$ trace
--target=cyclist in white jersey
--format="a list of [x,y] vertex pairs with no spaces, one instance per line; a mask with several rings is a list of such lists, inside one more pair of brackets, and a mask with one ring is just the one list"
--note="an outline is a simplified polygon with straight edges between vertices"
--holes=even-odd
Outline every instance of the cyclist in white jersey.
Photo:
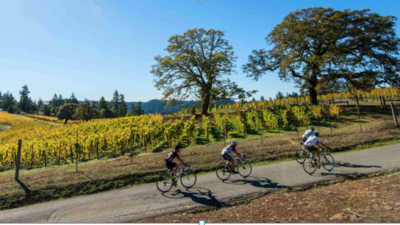
[[314,126],[310,126],[309,129],[310,130],[306,130],[302,137],[303,143],[311,136],[314,135],[314,130],[315,130]]
[[243,155],[235,150],[238,144],[237,141],[232,141],[232,143],[223,149],[221,155],[223,159],[230,161],[230,165],[231,169],[234,173],[238,173],[238,172],[234,170],[234,160],[229,154],[233,152],[235,152],[238,157],[240,157]]
[[324,147],[328,149],[329,149],[329,147],[322,143],[322,142],[319,138],[319,133],[317,130],[313,135],[308,138],[304,144],[305,149],[313,153],[316,153],[318,158],[318,163],[317,168],[320,168],[321,160],[321,153],[317,147],[315,146],[322,147],[320,148]]

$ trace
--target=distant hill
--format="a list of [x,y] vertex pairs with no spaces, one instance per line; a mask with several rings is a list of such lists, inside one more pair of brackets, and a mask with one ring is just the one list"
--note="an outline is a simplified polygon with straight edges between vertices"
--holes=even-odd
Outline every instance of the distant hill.
[[[163,102],[163,101],[156,99],[154,99],[147,102],[142,102],[142,107],[146,114],[156,114],[154,113],[163,114],[172,114],[172,112],[176,112],[184,108],[189,108],[195,105],[200,107],[202,103],[198,103],[193,101],[184,101],[178,102],[172,105],[165,109],[164,110],[165,105],[166,107],[167,101]],[[218,100],[216,103],[217,107],[218,106],[222,104],[230,104],[235,102],[232,100]],[[128,109],[128,113],[130,110],[131,104],[132,102],[126,102]],[[135,105],[136,108],[138,103],[138,102],[133,102]]]

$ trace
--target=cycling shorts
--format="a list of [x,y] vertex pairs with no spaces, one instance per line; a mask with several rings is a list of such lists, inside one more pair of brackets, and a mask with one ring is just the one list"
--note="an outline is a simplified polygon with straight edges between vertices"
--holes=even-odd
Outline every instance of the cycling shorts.
[[177,167],[177,163],[171,162],[166,161],[166,165],[168,169],[173,169],[173,168]]
[[230,161],[234,159],[227,153],[223,153],[225,154],[222,154],[222,156],[225,160],[229,160]]
[[314,153],[318,151],[318,148],[314,146],[304,146],[306,150],[311,151],[309,152],[314,152]]

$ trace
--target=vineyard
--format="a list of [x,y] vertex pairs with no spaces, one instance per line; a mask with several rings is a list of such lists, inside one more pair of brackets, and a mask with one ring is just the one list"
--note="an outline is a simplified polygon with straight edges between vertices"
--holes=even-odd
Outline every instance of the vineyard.
[[[214,136],[222,137],[225,141],[229,138],[229,134],[235,133],[237,138],[246,138],[249,132],[259,135],[262,144],[264,134],[269,132],[294,131],[300,126],[308,125],[315,121],[327,121],[332,118],[336,118],[340,116],[339,106],[324,104],[313,106],[306,103],[307,99],[303,97],[289,98],[222,105],[213,109],[213,113],[208,117],[203,116],[198,122],[193,115],[189,120],[183,117],[174,117],[168,120],[160,115],[147,115],[110,119],[98,119],[83,123],[75,121],[69,121],[67,125],[61,126],[54,126],[10,114],[0,112],[0,124],[10,126],[12,128],[1,132],[0,153],[0,170],[12,169],[15,165],[18,139],[22,139],[22,153],[21,160],[24,168],[45,167],[49,165],[59,165],[95,159],[116,157],[127,154],[132,155],[144,152],[166,149],[178,143],[183,145],[202,144],[215,140],[220,140]],[[382,97],[388,99],[397,98],[400,89],[392,88],[379,88],[368,92],[356,92],[357,97],[362,101],[367,102],[379,101]],[[332,94],[320,96],[318,100],[346,100],[354,98],[354,93],[332,93]],[[54,122],[59,122],[57,118],[37,115],[28,115],[32,118]]]
[[230,132],[236,132],[245,137],[248,131],[256,132],[262,137],[263,132],[287,130],[293,130],[300,126],[310,124],[312,120],[324,120],[339,117],[339,107],[332,105],[321,105],[313,106],[305,104],[301,106],[279,105],[267,105],[245,111],[239,111],[232,113],[215,114],[201,119],[202,125],[198,127],[194,116],[184,121],[184,116],[165,121],[162,115],[146,115],[113,119],[98,119],[78,124],[69,124],[62,126],[54,126],[6,113],[0,113],[0,124],[8,125],[12,128],[1,132],[2,138],[0,144],[0,170],[12,169],[15,164],[18,139],[22,140],[21,162],[24,168],[45,167],[51,165],[59,165],[95,159],[116,157],[127,154],[134,154],[168,148],[178,143],[186,145],[193,144],[200,133],[204,133],[205,139],[210,142],[210,133],[212,129],[216,130],[226,139]]
[[[325,95],[319,95],[318,99],[321,103],[329,101],[349,101],[353,103],[356,102],[356,99],[364,103],[380,103],[380,98],[384,98],[389,100],[394,99],[400,99],[400,88],[394,88],[388,87],[386,88],[376,88],[369,92],[365,91],[344,92],[336,93],[332,93]],[[241,103],[227,104],[221,105],[217,107],[215,106],[211,108],[210,112],[233,112],[239,110],[246,110],[256,108],[264,107],[270,105],[295,105],[308,104],[308,96],[304,97],[298,97],[280,98],[261,101],[256,101]],[[189,109],[184,109],[177,113],[180,114],[185,114],[189,113]]]

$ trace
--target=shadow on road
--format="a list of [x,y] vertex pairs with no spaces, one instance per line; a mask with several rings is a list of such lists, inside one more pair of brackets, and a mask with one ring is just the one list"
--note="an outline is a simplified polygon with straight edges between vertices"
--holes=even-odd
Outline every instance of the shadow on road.
[[341,177],[349,179],[357,179],[363,177],[367,177],[367,175],[362,173],[354,172],[351,172],[347,173],[321,173],[321,176],[332,176]]
[[244,179],[238,180],[227,180],[223,182],[227,184],[238,185],[250,184],[253,186],[261,188],[272,188],[272,189],[276,188],[280,189],[281,188],[288,188],[288,186],[280,185],[277,183],[267,178],[251,176]]
[[191,198],[192,201],[208,206],[221,207],[225,204],[219,202],[209,189],[198,187],[191,187],[193,188],[189,188],[184,191],[183,191],[179,189],[174,192],[163,193],[162,195],[165,197],[170,198]]
[[336,167],[344,167],[359,168],[381,168],[381,166],[367,165],[360,165],[348,163],[337,162],[335,166]]

